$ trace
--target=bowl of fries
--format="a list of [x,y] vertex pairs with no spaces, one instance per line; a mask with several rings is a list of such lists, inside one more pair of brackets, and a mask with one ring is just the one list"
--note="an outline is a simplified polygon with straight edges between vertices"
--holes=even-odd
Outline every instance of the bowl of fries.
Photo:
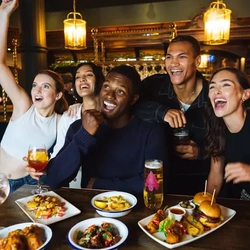
[[135,196],[131,194],[125,192],[115,191],[109,191],[111,192],[107,192],[101,193],[93,197],[91,201],[91,205],[96,209],[96,212],[102,216],[107,217],[115,218],[124,216],[128,214],[133,208],[137,203],[137,200]]

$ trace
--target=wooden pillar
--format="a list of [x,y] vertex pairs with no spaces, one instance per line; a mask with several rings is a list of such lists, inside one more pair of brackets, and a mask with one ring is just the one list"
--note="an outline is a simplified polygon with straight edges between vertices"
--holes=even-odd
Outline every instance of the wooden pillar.
[[20,79],[20,83],[29,94],[35,76],[39,70],[47,68],[47,55],[48,51],[46,43],[45,13],[44,0],[20,0],[19,6],[20,22],[20,42],[19,51],[21,56],[22,68],[19,79]]

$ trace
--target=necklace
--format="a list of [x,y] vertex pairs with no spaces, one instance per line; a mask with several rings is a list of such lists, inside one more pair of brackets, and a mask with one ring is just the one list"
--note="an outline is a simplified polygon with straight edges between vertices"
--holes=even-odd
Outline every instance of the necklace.
[[180,105],[180,109],[184,112],[186,112],[188,108],[189,108],[191,104],[189,103],[192,97],[195,92],[196,91],[193,91],[187,100],[184,102],[179,98],[178,99]]

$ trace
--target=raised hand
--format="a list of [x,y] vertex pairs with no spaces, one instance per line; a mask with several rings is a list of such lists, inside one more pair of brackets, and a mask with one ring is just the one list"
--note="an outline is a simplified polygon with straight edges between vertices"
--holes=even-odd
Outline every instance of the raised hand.
[[169,109],[165,115],[164,120],[166,122],[168,122],[171,127],[174,128],[184,127],[186,124],[186,119],[183,111],[176,109]]
[[85,110],[82,115],[82,125],[89,134],[94,135],[96,132],[99,126],[103,121],[103,117],[100,111],[98,111],[94,109],[90,110]]
[[19,6],[19,0],[2,0],[2,2],[0,6],[0,11],[1,11],[9,15]]

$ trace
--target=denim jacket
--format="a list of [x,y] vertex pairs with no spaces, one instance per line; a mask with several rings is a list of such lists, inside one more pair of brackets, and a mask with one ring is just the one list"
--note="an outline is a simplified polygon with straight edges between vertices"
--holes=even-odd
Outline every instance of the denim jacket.
[[[210,164],[210,159],[205,159],[204,154],[204,140],[206,132],[203,114],[205,104],[207,103],[208,95],[208,82],[198,70],[196,73],[197,78],[201,78],[203,87],[200,93],[185,113],[185,115],[187,122],[186,127],[188,127],[190,139],[194,141],[198,145],[199,153],[196,160],[189,160],[183,159],[177,156],[174,150],[173,143],[173,130],[168,123],[165,123],[166,131],[166,139],[168,148],[169,160],[169,167],[174,176],[181,175],[197,176],[202,175],[206,178],[209,172]],[[143,79],[142,87],[139,100],[135,106],[134,113],[141,118],[150,122],[164,122],[164,116],[169,109],[180,109],[179,100],[178,102],[177,96],[174,90],[168,74],[157,74]],[[201,192],[204,188],[205,178],[201,183],[203,186]]]

